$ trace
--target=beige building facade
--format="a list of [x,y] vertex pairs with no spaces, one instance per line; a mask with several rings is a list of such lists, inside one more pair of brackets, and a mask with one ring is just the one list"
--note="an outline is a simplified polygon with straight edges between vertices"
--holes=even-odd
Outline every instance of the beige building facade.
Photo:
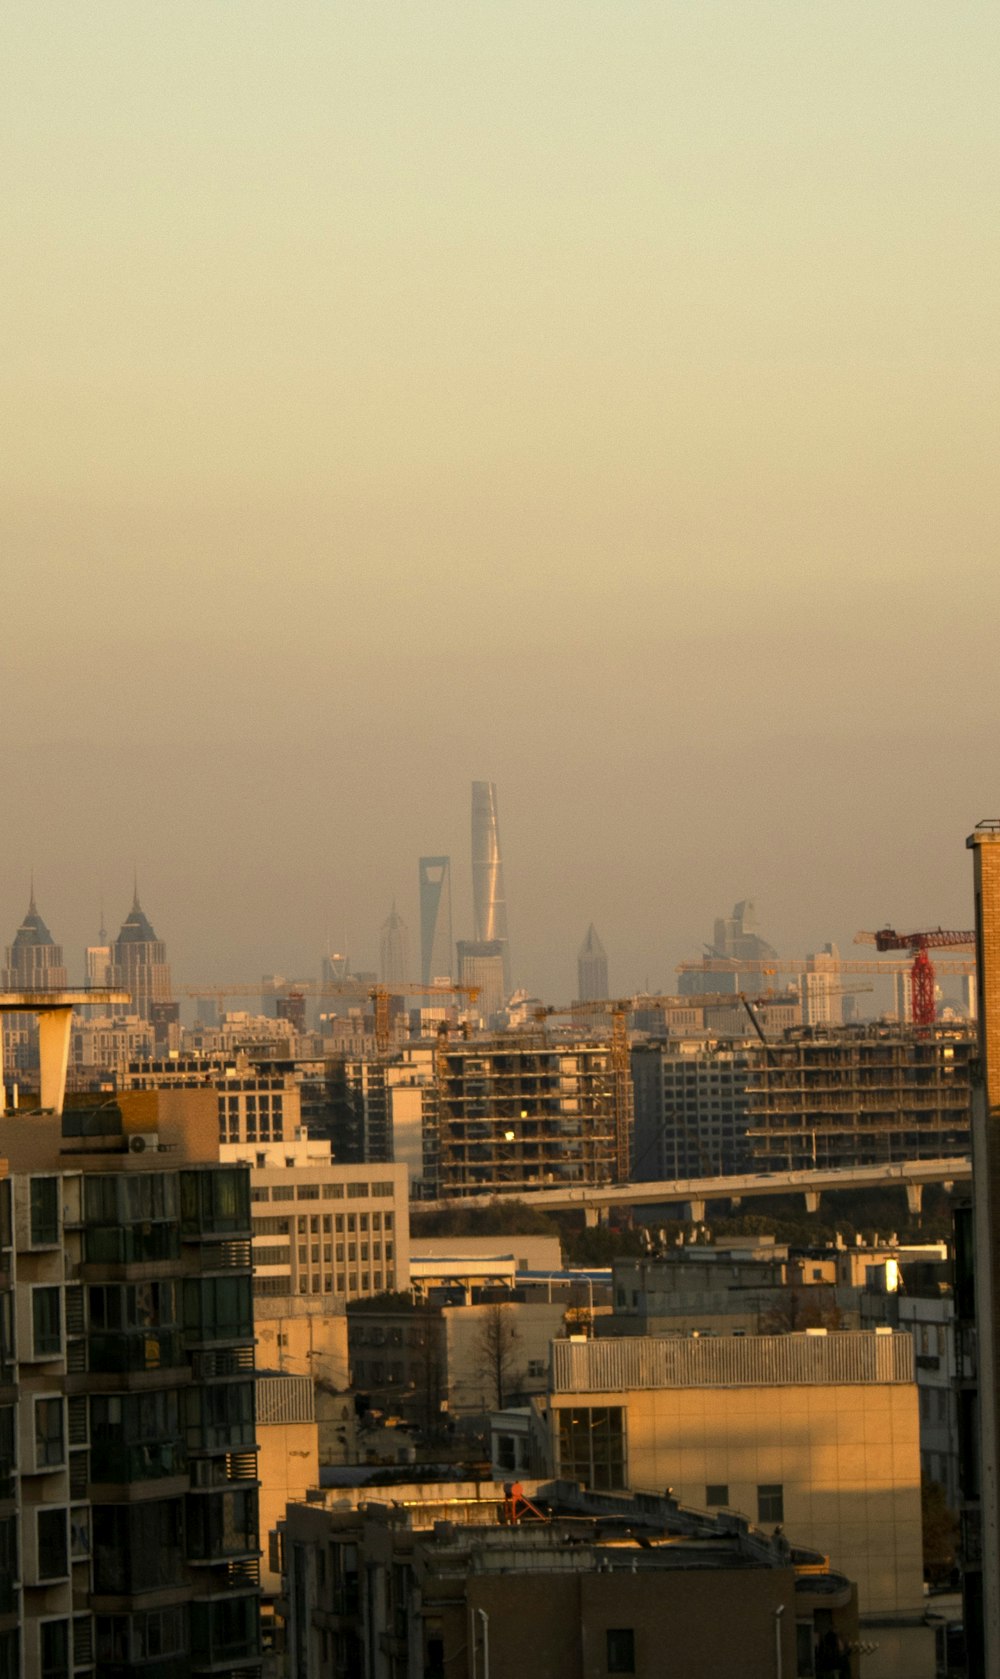
[[548,1415],[554,1473],[599,1488],[659,1492],[669,1487],[683,1504],[738,1513],[770,1532],[782,1527],[793,1544],[816,1548],[857,1581],[860,1613],[911,1613],[922,1606],[919,1422],[911,1336],[878,1331],[707,1339],[652,1339],[553,1342]]

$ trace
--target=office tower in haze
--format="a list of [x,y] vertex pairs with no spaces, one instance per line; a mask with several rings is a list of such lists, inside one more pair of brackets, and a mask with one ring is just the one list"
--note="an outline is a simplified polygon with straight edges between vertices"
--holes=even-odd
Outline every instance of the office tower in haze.
[[453,956],[450,857],[445,856],[420,857],[418,865],[421,945],[421,978],[427,983],[450,978],[453,972]]
[[114,944],[114,984],[131,993],[133,1012],[148,1020],[153,1018],[154,1005],[171,1002],[171,980],[164,942],[158,939],[140,904],[136,886],[132,907],[121,928]]
[[488,941],[459,941],[457,947],[459,973],[458,978],[461,986],[474,989],[479,993],[473,1008],[488,1024],[491,1018],[501,1012],[508,995],[505,984],[504,963],[504,949],[498,940]]
[[67,974],[63,962],[62,948],[55,944],[49,931],[38,912],[32,885],[28,910],[16,934],[13,943],[5,949],[5,963],[0,981],[4,990],[34,990],[46,988],[64,988],[67,983]]
[[472,783],[472,816],[471,827],[474,927],[474,942],[480,945],[496,943],[502,956],[504,995],[509,997],[512,987],[506,904],[499,832],[496,785],[492,782],[476,781]]
[[383,984],[392,986],[404,985],[409,979],[409,961],[408,930],[393,901],[390,914],[382,926],[380,933],[380,977]]
[[578,983],[577,998],[582,1001],[608,998],[608,969],[606,952],[592,922],[578,954]]

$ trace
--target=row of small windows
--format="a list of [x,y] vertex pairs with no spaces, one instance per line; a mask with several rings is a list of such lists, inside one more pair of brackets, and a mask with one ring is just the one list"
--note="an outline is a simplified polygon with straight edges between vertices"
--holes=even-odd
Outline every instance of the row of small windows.
[[[295,1222],[296,1230],[301,1235],[307,1232],[329,1234],[335,1229],[337,1234],[343,1234],[345,1230],[350,1234],[385,1231],[390,1232],[394,1227],[394,1216],[392,1212],[373,1211],[372,1213],[327,1215],[298,1215]],[[290,1234],[292,1229],[291,1217],[271,1217],[253,1219],[253,1236]]]
[[[251,1200],[256,1202],[290,1200],[345,1199],[345,1186],[343,1182],[327,1183],[320,1184],[278,1185],[272,1187],[260,1186],[251,1189]],[[350,1182],[346,1185],[346,1199],[367,1199],[390,1198],[394,1195],[396,1186],[391,1180],[370,1183]]]
[[[384,1272],[343,1273],[323,1273],[315,1272],[310,1276],[300,1274],[298,1280],[298,1291],[300,1295],[334,1292],[334,1284],[339,1295],[364,1296],[394,1288],[395,1274],[391,1266]],[[288,1287],[286,1277],[259,1280],[263,1283],[275,1282],[279,1287],[272,1289],[255,1285],[256,1294],[273,1292],[287,1295]]]

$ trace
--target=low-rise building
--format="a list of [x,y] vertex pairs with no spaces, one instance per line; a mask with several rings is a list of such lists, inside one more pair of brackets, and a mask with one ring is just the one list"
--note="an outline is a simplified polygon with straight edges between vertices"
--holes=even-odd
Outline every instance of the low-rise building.
[[[685,1504],[736,1511],[769,1532],[784,1531],[793,1542],[820,1550],[857,1581],[861,1616],[879,1620],[886,1665],[891,1647],[912,1641],[912,1674],[928,1673],[923,1608],[919,1430],[912,1338],[892,1331],[810,1333],[702,1339],[565,1340],[553,1342],[551,1379],[545,1405],[550,1471],[598,1490],[670,1488]],[[894,1673],[893,1666],[874,1664],[866,1673]]]
[[682,1510],[669,1498],[588,1495],[572,1484],[393,1486],[384,1503],[369,1487],[352,1510],[339,1489],[325,1501],[290,1506],[283,1533],[290,1679],[319,1679],[328,1673],[365,1673],[371,1679],[403,1679],[414,1673],[451,1679],[538,1673],[548,1679],[595,1679],[604,1674],[655,1674],[664,1663],[687,1679],[711,1679],[738,1670],[741,1679],[773,1679],[775,1672],[809,1672],[822,1639],[846,1646],[857,1640],[856,1600],[852,1584],[815,1553],[794,1552],[785,1542],[752,1531],[737,1518]]

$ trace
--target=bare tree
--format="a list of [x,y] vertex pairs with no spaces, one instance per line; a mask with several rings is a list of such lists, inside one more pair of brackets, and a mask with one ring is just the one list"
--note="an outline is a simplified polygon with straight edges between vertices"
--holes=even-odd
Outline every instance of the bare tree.
[[481,1320],[476,1343],[477,1370],[492,1389],[496,1409],[503,1409],[509,1395],[517,1385],[515,1367],[516,1351],[520,1338],[511,1307],[503,1303],[492,1303],[487,1306]]

